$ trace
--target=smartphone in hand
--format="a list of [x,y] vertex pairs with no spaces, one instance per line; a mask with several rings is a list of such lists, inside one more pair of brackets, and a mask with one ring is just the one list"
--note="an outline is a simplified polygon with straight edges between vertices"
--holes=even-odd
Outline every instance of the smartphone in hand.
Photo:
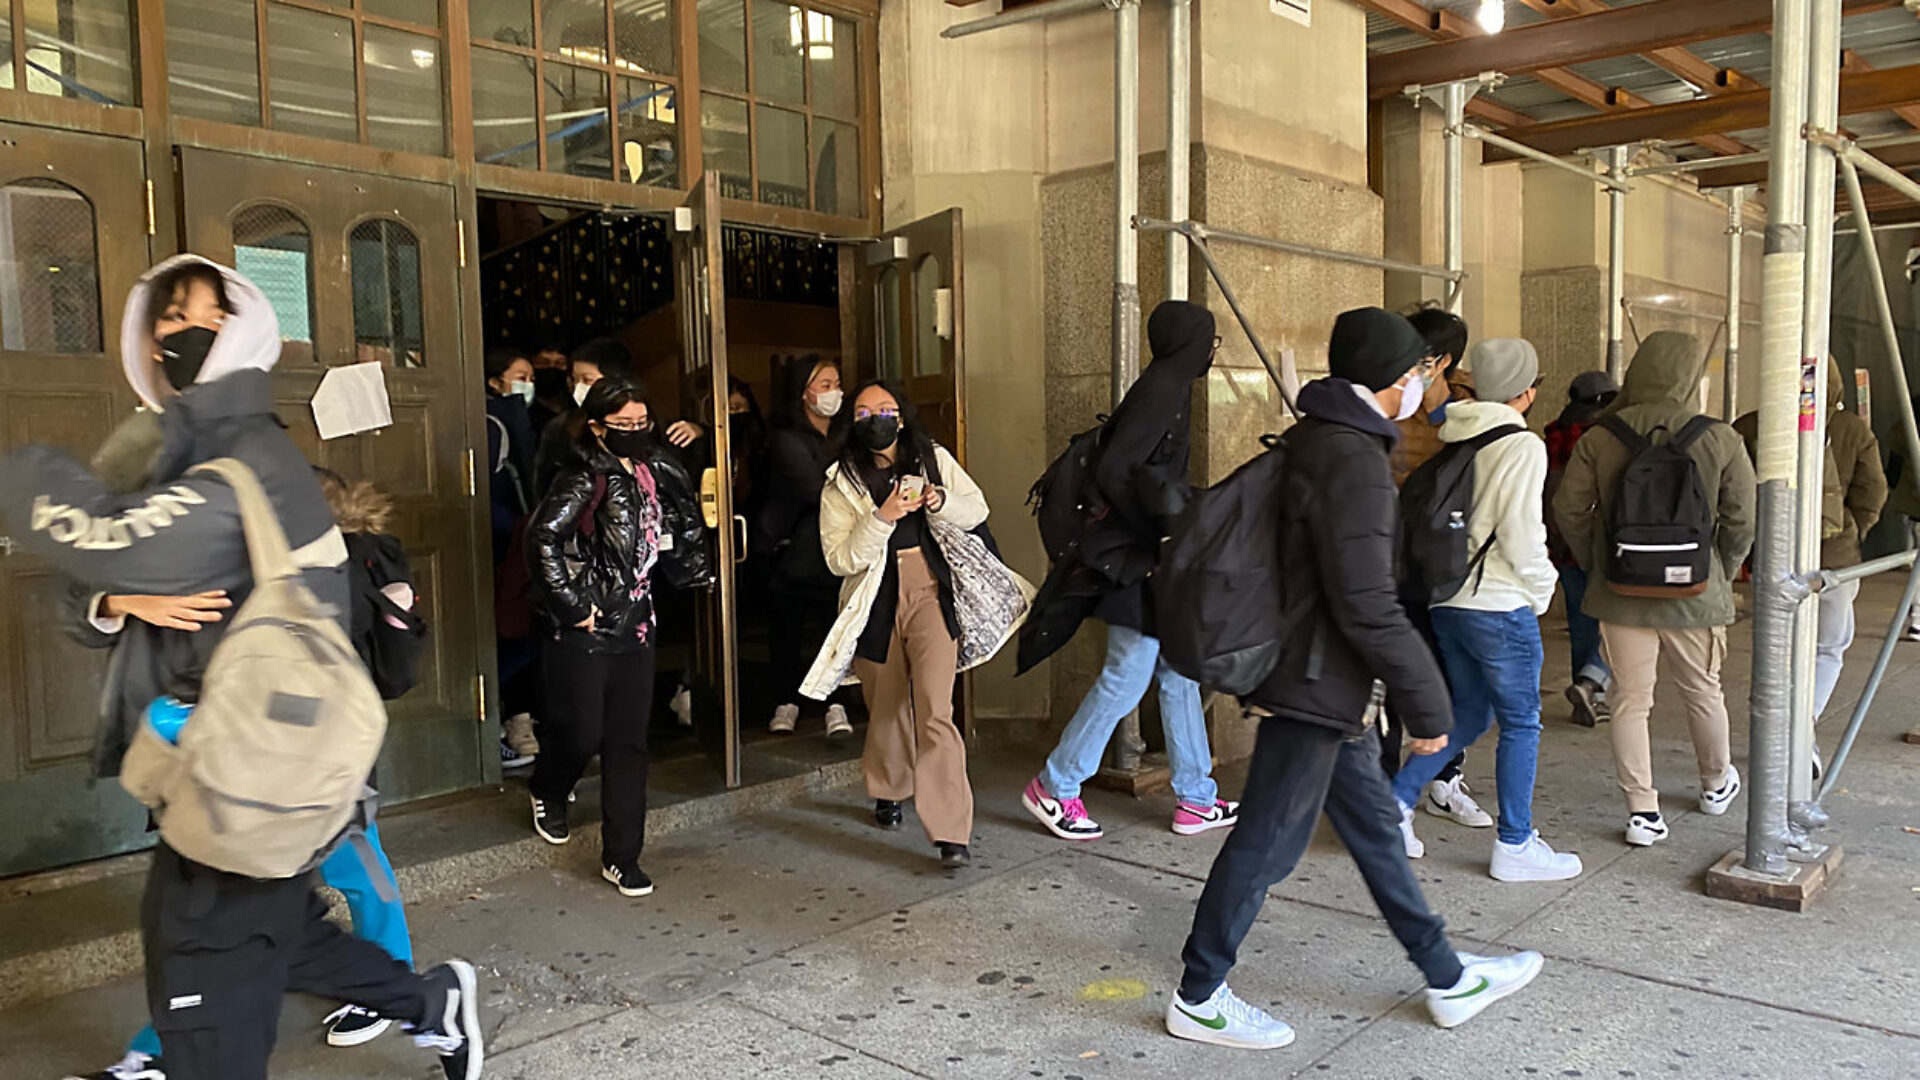
[[923,498],[927,483],[926,477],[918,475],[902,476],[897,482],[898,489],[906,500],[916,504]]

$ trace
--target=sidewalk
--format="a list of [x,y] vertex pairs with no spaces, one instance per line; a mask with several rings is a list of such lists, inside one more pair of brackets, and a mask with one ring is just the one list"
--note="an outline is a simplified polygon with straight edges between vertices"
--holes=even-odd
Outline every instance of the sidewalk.
[[[480,965],[493,1046],[488,1076],[534,1080],[563,1077],[1105,1078],[1454,1077],[1920,1077],[1920,834],[1920,748],[1898,741],[1920,718],[1920,646],[1903,646],[1831,809],[1848,860],[1838,880],[1810,914],[1795,915],[1706,899],[1701,873],[1742,839],[1746,799],[1723,819],[1697,813],[1691,749],[1669,699],[1656,714],[1656,764],[1674,839],[1652,850],[1626,849],[1604,728],[1590,732],[1565,722],[1564,637],[1551,631],[1537,824],[1550,841],[1585,858],[1587,873],[1571,883],[1504,886],[1484,874],[1491,835],[1422,816],[1420,877],[1464,949],[1539,948],[1550,961],[1536,985],[1452,1033],[1432,1027],[1419,1000],[1420,978],[1400,954],[1338,843],[1324,834],[1291,880],[1275,888],[1232,981],[1239,993],[1295,1024],[1298,1043],[1266,1054],[1195,1046],[1166,1037],[1161,1021],[1195,898],[1221,836],[1179,838],[1167,830],[1171,801],[1089,795],[1109,837],[1080,847],[1053,840],[1024,814],[1017,797],[1045,748],[994,751],[975,761],[979,819],[973,869],[941,872],[912,818],[899,834],[873,830],[858,790],[833,790],[782,812],[676,833],[651,848],[645,863],[661,887],[650,899],[624,900],[596,877],[593,851],[576,843],[558,865],[523,870],[411,912],[423,963],[457,953]],[[48,1077],[113,1061],[143,1011],[138,981],[129,980],[0,1013],[6,1080]],[[326,1049],[316,1027],[325,1005],[290,999],[274,1075],[289,1080],[438,1076],[430,1057],[396,1034],[357,1050]],[[1886,625],[1897,582],[1871,582],[1860,605],[1862,631],[1834,709],[1856,696]],[[1749,632],[1736,627],[1727,681],[1743,728]],[[1491,805],[1491,745],[1469,755],[1469,779]],[[1829,752],[1840,726],[1821,729]]]

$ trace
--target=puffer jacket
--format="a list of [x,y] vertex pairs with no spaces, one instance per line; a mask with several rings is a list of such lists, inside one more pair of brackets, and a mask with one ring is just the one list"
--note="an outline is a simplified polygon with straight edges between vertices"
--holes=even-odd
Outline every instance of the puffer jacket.
[[[189,472],[195,465],[217,458],[237,458],[259,477],[303,572],[303,582],[338,613],[344,632],[350,603],[345,545],[310,466],[274,417],[270,371],[280,354],[279,323],[263,293],[237,272],[185,254],[161,263],[141,279],[126,302],[122,333],[124,375],[147,407],[107,440],[99,464],[111,483],[57,449],[32,445],[0,460],[0,518],[16,541],[76,582],[73,632],[85,644],[113,649],[91,763],[97,777],[118,776],[122,756],[148,703],[165,692],[195,701],[207,662],[229,624],[224,620],[193,633],[158,628],[137,620],[94,620],[99,594],[180,595],[226,589],[237,611],[252,588],[252,573],[236,496],[222,479]],[[232,307],[193,386],[176,395],[165,383],[145,317],[151,278],[182,261],[204,262],[222,272]]]
[[[1888,480],[1881,462],[1879,445],[1869,422],[1844,406],[1844,383],[1837,363],[1828,359],[1828,414],[1825,480],[1837,489],[1823,493],[1838,502],[1839,531],[1822,539],[1821,566],[1826,569],[1843,569],[1861,562],[1861,540],[1878,521],[1888,501]],[[1750,456],[1755,455],[1758,413],[1748,413],[1735,420],[1734,427],[1746,444]]]
[[[651,573],[658,558],[662,516],[653,473],[645,464],[632,472],[605,450],[585,452],[576,447],[571,457],[559,465],[552,487],[529,519],[526,542],[534,603],[547,622],[551,636],[573,635],[583,640],[591,652],[622,652],[643,649],[652,639]],[[591,631],[579,627],[591,614],[596,622]]]
[[[1731,581],[1751,549],[1755,533],[1756,489],[1754,470],[1739,437],[1729,425],[1717,423],[1689,446],[1709,499],[1717,506],[1709,587],[1697,597],[1655,598],[1623,596],[1606,586],[1606,523],[1621,477],[1632,455],[1615,435],[1596,425],[1580,438],[1554,497],[1552,510],[1574,556],[1590,577],[1582,610],[1599,621],[1631,626],[1666,628],[1728,626],[1736,618]],[[1671,436],[1700,412],[1698,395],[1705,359],[1694,336],[1672,331],[1650,333],[1630,363],[1620,395],[1608,410],[1644,436],[1661,427]]]

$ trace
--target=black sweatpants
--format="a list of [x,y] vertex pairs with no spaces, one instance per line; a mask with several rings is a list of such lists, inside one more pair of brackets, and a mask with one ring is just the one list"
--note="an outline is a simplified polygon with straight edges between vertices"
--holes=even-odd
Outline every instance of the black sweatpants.
[[542,719],[542,750],[529,783],[530,794],[543,801],[563,804],[596,753],[601,758],[602,866],[629,867],[637,862],[644,845],[649,764],[648,731],[653,701],[656,655],[652,645],[625,652],[593,651],[584,633],[567,632],[543,644],[542,669],[545,709]]
[[396,1021],[420,1024],[444,1008],[443,992],[373,943],[354,937],[326,918],[327,906],[314,889],[313,875],[267,882],[218,871],[178,855],[163,841],[156,845],[142,903],[141,918],[149,1006],[170,1080],[265,1080],[284,995],[291,990],[361,1005]]
[[1323,726],[1271,717],[1261,721],[1236,827],[1228,837],[1209,874],[1183,954],[1185,970],[1179,993],[1189,1003],[1203,1002],[1224,982],[1271,886],[1288,877],[1307,848],[1323,808],[1352,857],[1389,926],[1432,987],[1450,987],[1460,980],[1463,968],[1445,934],[1443,921],[1429,909],[1406,857],[1399,827],[1400,811],[1380,765],[1378,736],[1373,729],[1353,738]]

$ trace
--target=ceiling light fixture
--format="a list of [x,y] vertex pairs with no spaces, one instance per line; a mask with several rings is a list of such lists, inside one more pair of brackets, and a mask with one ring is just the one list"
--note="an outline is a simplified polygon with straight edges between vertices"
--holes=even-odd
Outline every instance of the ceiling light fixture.
[[1505,21],[1505,0],[1480,0],[1475,20],[1482,30],[1489,35],[1500,33],[1504,29]]

